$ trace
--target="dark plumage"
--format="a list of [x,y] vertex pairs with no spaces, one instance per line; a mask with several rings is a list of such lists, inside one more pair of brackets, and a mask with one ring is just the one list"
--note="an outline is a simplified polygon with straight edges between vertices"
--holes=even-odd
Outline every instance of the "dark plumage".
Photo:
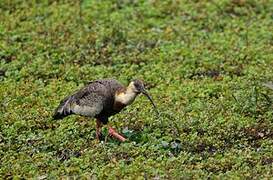
[[[142,93],[148,97],[154,105],[151,98],[145,90],[143,82],[139,80],[134,80],[126,87],[114,79],[102,79],[91,82],[86,86],[63,99],[58,106],[55,111],[53,117],[55,119],[61,119],[67,116],[72,114],[76,114],[93,118],[97,118],[97,139],[100,135],[100,131],[102,124],[107,124],[109,117],[119,112],[126,106],[132,103],[137,95],[140,93]],[[116,134],[112,128],[108,130],[116,137],[122,141],[126,140],[121,135]]]
[[107,123],[109,117],[119,112],[122,109],[114,109],[113,105],[114,105],[115,96],[116,92],[121,91],[126,88],[115,79],[103,79],[101,80],[97,80],[89,83],[89,84],[73,94],[67,97],[61,101],[53,116],[54,119],[61,119],[69,115],[74,114],[78,114],[83,116],[94,117],[98,119],[105,124]]

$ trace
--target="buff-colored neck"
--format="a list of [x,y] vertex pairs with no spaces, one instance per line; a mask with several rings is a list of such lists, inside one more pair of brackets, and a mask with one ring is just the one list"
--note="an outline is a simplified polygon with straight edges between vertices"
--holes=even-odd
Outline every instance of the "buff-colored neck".
[[131,104],[135,99],[138,94],[136,91],[134,86],[133,83],[130,83],[127,88],[120,92],[116,93],[115,97],[115,101],[127,105]]

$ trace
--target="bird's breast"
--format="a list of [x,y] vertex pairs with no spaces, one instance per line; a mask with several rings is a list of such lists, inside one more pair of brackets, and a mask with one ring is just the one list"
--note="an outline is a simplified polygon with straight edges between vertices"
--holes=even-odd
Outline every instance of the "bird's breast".
[[122,110],[126,105],[124,103],[117,101],[115,101],[113,107],[114,111],[117,111],[118,112]]

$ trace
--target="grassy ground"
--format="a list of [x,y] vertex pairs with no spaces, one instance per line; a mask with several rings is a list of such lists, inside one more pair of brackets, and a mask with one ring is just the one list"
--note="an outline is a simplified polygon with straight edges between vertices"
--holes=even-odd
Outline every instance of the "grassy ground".
[[[212,1],[162,0],[139,1],[135,0],[103,1],[82,0],[81,2],[72,1],[31,1],[13,0],[1,0],[0,5],[0,123],[0,178],[19,177],[35,177],[40,179],[58,177],[116,177],[132,179],[159,178],[234,178],[269,178],[273,174],[273,91],[264,87],[262,83],[272,81],[273,53],[273,15],[273,0],[226,0]],[[122,144],[110,139],[105,143],[97,144],[95,138],[95,121],[75,115],[57,122],[50,119],[53,111],[63,97],[81,87],[89,81],[106,77],[113,77],[126,84],[132,79],[139,78],[144,80],[161,112],[161,117],[157,117],[147,99],[141,96],[126,110],[111,119],[111,123],[131,140]]]

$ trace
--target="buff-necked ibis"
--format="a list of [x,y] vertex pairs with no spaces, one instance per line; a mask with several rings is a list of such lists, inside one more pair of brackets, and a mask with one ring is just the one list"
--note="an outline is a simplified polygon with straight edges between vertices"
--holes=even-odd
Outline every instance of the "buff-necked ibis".
[[[140,93],[144,94],[151,102],[155,109],[156,107],[152,99],[148,93],[145,89],[143,82],[139,80],[135,80],[131,81],[127,87],[123,86],[121,83],[114,79],[102,79],[100,80],[96,80],[90,83],[81,89],[68,96],[61,101],[59,105],[56,109],[53,116],[54,119],[61,119],[69,115],[74,114],[80,115],[96,119],[96,138],[99,140],[101,136],[101,129],[103,125],[108,123],[108,118],[113,115],[119,112],[128,105],[130,105]],[[109,126],[108,133],[109,131],[109,135],[113,136],[122,142],[126,140],[123,136],[119,135],[114,129]]]

